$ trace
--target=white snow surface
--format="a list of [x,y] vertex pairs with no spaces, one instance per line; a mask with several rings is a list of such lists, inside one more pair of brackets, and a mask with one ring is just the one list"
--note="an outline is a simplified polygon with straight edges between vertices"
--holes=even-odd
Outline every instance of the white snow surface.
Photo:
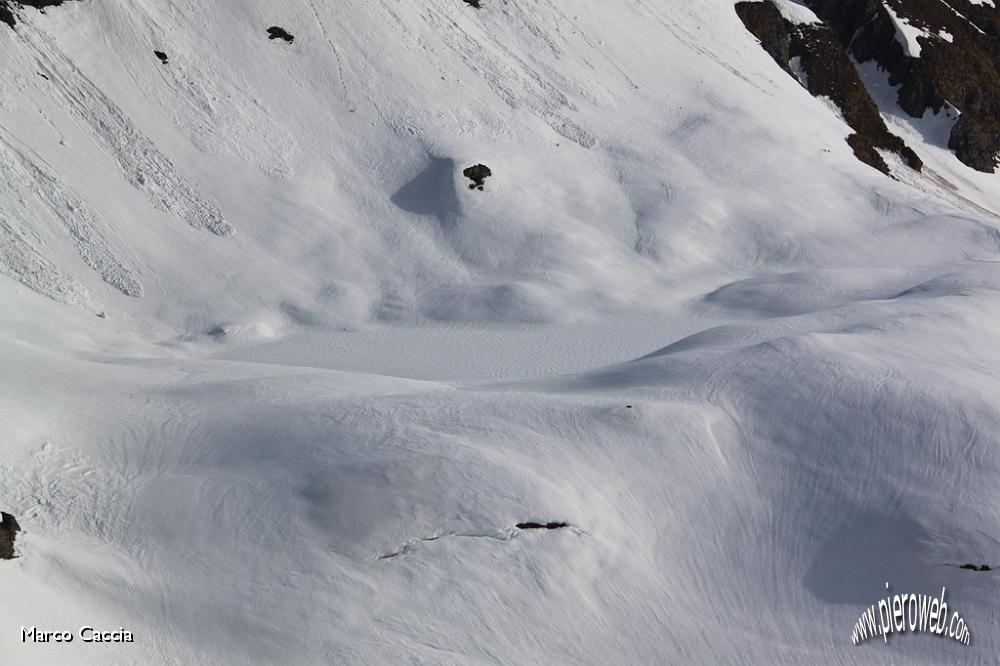
[[884,2],[883,5],[888,13],[894,25],[896,32],[897,40],[903,48],[904,54],[910,57],[919,58],[922,52],[922,47],[918,39],[921,36],[926,38],[930,36],[928,32],[912,24],[907,18],[899,16],[888,2]]
[[775,0],[774,3],[785,18],[794,24],[817,24],[822,22],[817,15],[801,1],[797,0]]
[[[20,520],[19,559],[0,562],[0,664],[994,664],[1000,647],[997,573],[959,570],[963,562],[1000,564],[1000,318],[1000,193],[997,177],[965,170],[946,149],[934,119],[912,124],[905,138],[932,167],[920,176],[897,164],[894,181],[853,158],[844,122],[773,63],[724,1],[485,0],[479,11],[458,0],[141,0],[83,1],[39,12],[23,8],[16,32],[0,24],[0,507]],[[886,594],[885,582],[897,593],[940,593],[970,624],[973,645],[911,633],[853,647],[850,630],[861,612]],[[132,644],[21,644],[20,627],[130,629]],[[482,161],[494,171],[482,192],[468,190],[462,169]],[[567,521],[565,530],[517,530],[523,521]],[[294,44],[267,40],[272,24],[295,34]]]

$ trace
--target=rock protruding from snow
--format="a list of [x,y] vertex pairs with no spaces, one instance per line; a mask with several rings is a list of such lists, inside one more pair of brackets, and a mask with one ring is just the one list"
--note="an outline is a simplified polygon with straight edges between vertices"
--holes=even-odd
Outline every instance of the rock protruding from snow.
[[554,530],[569,527],[569,522],[554,521],[543,523],[530,521],[515,524],[517,528],[523,530]]
[[890,84],[898,87],[898,105],[912,117],[921,119],[928,108],[936,114],[949,103],[962,114],[963,121],[954,126],[949,146],[963,163],[977,170],[993,173],[997,165],[1000,148],[1000,46],[1000,16],[995,8],[969,3],[958,5],[928,0],[889,0],[879,3],[846,3],[839,0],[811,0],[809,5],[833,30],[843,47],[859,62],[875,61],[890,74]]
[[0,22],[5,23],[12,28],[14,28],[16,23],[15,17],[12,10],[7,2],[0,0]]
[[0,559],[8,560],[16,558],[14,547],[16,536],[21,530],[20,526],[14,516],[5,512],[0,512]]
[[763,47],[782,68],[795,78],[815,96],[829,99],[838,107],[845,121],[855,132],[846,139],[858,159],[886,174],[890,174],[890,168],[879,151],[883,150],[898,154],[907,165],[918,171],[922,168],[922,162],[913,150],[908,147],[902,139],[890,132],[855,68],[831,29],[825,25],[813,23],[792,23],[772,1],[760,2],[741,2],[736,5],[737,13],[750,32],[760,40]]
[[984,122],[971,115],[962,114],[956,122],[949,137],[948,147],[953,150],[962,162],[980,171],[991,172],[995,170],[1000,152],[1000,123]]
[[466,168],[462,174],[473,182],[469,185],[469,189],[476,189],[480,191],[484,190],[485,179],[492,176],[492,170],[484,164],[478,164]]
[[960,566],[961,569],[982,572],[987,572],[992,571],[992,566],[985,564],[977,565],[969,563]]
[[290,43],[294,42],[294,36],[284,29],[278,26],[272,26],[267,29],[267,31],[271,40],[280,39]]
[[66,0],[0,0],[0,22],[7,23],[12,29],[16,24],[16,17],[13,10],[13,5],[34,7],[42,11],[48,7],[61,5]]

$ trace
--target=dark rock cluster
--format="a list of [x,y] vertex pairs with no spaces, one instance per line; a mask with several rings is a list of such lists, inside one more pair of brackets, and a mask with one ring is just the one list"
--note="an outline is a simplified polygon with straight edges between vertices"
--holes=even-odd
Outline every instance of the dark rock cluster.
[[[951,131],[948,146],[964,164],[981,171],[994,172],[999,163],[1000,145],[1000,8],[966,0],[852,0],[805,0],[807,4],[823,22],[834,38],[831,46],[861,63],[874,61],[889,74],[890,85],[898,86],[898,104],[911,117],[922,117],[927,110],[937,113],[950,104],[962,115]],[[768,51],[783,67],[794,54],[797,33],[822,31],[825,26],[792,26],[791,37],[784,36],[779,24],[785,22],[776,7],[767,0],[763,2],[740,2],[736,9],[747,26],[762,42]],[[919,56],[907,53],[900,41],[894,16],[923,32],[915,39],[920,48]],[[863,138],[867,133],[854,127]]]
[[14,516],[5,512],[0,512],[0,559],[9,560],[15,558],[14,544],[17,534],[22,530]]
[[545,523],[535,522],[525,522],[521,523],[517,523],[516,527],[523,530],[532,529],[542,529],[549,530],[560,529],[568,527],[570,523],[562,522],[549,522]]
[[855,132],[847,140],[858,159],[885,173],[889,174],[889,168],[878,149],[896,153],[913,169],[920,170],[923,164],[916,153],[905,144],[902,139],[890,132],[853,64],[831,28],[825,25],[796,25],[785,19],[778,8],[770,2],[739,2],[735,7],[738,15],[750,32],[760,40],[763,47],[785,71],[794,76],[789,62],[797,57],[806,79],[805,84],[812,95],[828,97],[839,107],[845,120]]
[[928,108],[936,113],[949,102],[963,115],[952,131],[949,146],[963,163],[980,171],[993,172],[998,164],[997,156],[1000,151],[1000,9],[984,4],[975,4],[967,0],[951,0],[948,4],[935,0],[887,0],[895,14],[929,35],[916,38],[922,49],[919,58],[908,57],[896,39],[895,25],[885,4],[871,0],[810,0],[809,4],[819,16],[833,26],[845,48],[860,62],[873,60],[890,73],[890,84],[900,85],[898,103],[910,116],[921,117]]
[[992,571],[992,567],[986,564],[977,565],[969,563],[960,566],[959,568],[967,570],[983,572],[987,572]]
[[482,164],[477,164],[463,170],[463,175],[473,181],[469,186],[469,189],[473,189],[484,190],[485,179],[493,175],[490,168]]
[[43,10],[47,7],[60,5],[66,0],[0,0],[0,22],[5,23],[11,27],[15,27],[16,21],[16,17],[14,11],[14,6],[28,6]]
[[281,39],[289,43],[294,42],[294,36],[279,26],[272,26],[267,29],[267,31],[271,40],[277,39]]

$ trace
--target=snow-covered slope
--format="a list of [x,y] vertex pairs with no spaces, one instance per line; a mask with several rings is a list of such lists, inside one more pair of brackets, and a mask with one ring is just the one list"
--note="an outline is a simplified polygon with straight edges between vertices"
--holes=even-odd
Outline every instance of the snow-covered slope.
[[[812,97],[762,50],[726,0],[636,2],[485,0],[478,10],[459,0],[214,0],[78,1],[40,11],[20,8],[15,30],[0,25],[0,502],[20,522],[19,559],[0,562],[0,659],[6,664],[648,663],[763,664],[993,663],[1000,645],[996,573],[960,570],[962,562],[1000,564],[997,308],[1000,282],[1000,178],[952,162],[926,126],[890,116],[890,124],[931,167],[921,174],[893,163],[894,180],[857,161],[844,140],[852,131],[829,103]],[[849,632],[863,609],[884,595],[887,580],[896,592],[940,593],[970,622],[973,645],[909,634],[854,647]],[[75,631],[82,624],[134,631],[133,645],[21,644],[19,628]],[[482,191],[470,190],[461,171],[479,162],[493,170]],[[518,529],[528,521],[569,523],[560,530]],[[295,35],[292,43],[267,38],[271,25]]]

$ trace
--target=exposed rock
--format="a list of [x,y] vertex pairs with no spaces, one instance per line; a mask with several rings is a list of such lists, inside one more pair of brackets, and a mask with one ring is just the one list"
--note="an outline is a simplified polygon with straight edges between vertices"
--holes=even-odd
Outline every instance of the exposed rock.
[[874,60],[890,74],[890,84],[899,86],[898,105],[912,117],[921,117],[928,109],[937,114],[948,102],[962,113],[960,124],[954,128],[949,145],[963,163],[978,170],[992,172],[997,166],[995,137],[1000,133],[1000,10],[990,5],[973,3],[968,0],[950,0],[947,4],[936,0],[886,0],[892,12],[925,34],[915,38],[920,47],[919,58],[908,54],[899,42],[894,21],[885,4],[876,0],[808,0],[808,4],[833,30],[842,46],[859,62]]
[[769,2],[750,1],[737,3],[735,7],[737,14],[749,31],[760,40],[762,46],[783,70],[794,76],[789,64],[791,60],[791,44],[793,27],[783,16],[777,7]]
[[481,0],[463,0],[465,3],[477,9],[481,9]]
[[968,563],[960,566],[959,568],[967,570],[986,572],[991,571],[993,568],[986,564],[982,564],[978,566],[974,564]]
[[975,169],[986,172],[994,172],[999,162],[998,157],[1000,153],[1000,123],[983,122],[968,114],[962,114],[953,127],[949,140],[948,147],[953,150],[961,161]]
[[158,50],[154,50],[154,55],[164,64],[168,64],[168,57],[166,53]]
[[485,179],[493,175],[490,168],[482,164],[477,164],[467,168],[463,171],[463,175],[473,181],[469,186],[469,189],[473,189],[484,190]]
[[790,63],[793,58],[798,58],[806,79],[803,83],[812,95],[826,97],[839,107],[846,122],[855,132],[846,139],[858,159],[888,175],[890,169],[878,150],[888,151],[898,154],[908,166],[916,170],[922,169],[922,162],[913,150],[908,147],[903,140],[889,131],[877,108],[849,57],[832,30],[828,26],[810,24],[796,25],[787,20],[772,2],[737,2],[735,9],[745,26],[758,38],[765,49],[785,71],[794,76]]
[[565,528],[569,526],[569,523],[563,522],[550,522],[546,523],[530,522],[525,522],[521,523],[517,523],[516,527],[523,530],[532,529],[542,529],[551,530]]
[[276,26],[272,26],[267,29],[267,31],[271,40],[277,39],[281,39],[289,43],[293,42],[295,38],[283,28]]
[[0,559],[10,560],[15,558],[14,545],[17,533],[21,531],[19,524],[13,515],[5,512],[0,512]]
[[14,13],[14,6],[28,6],[36,8],[43,11],[48,7],[61,5],[66,0],[0,0],[0,22],[7,23],[12,29],[16,24],[16,17]]
[[15,17],[8,3],[4,0],[0,0],[0,22],[5,23],[13,29],[15,26]]

